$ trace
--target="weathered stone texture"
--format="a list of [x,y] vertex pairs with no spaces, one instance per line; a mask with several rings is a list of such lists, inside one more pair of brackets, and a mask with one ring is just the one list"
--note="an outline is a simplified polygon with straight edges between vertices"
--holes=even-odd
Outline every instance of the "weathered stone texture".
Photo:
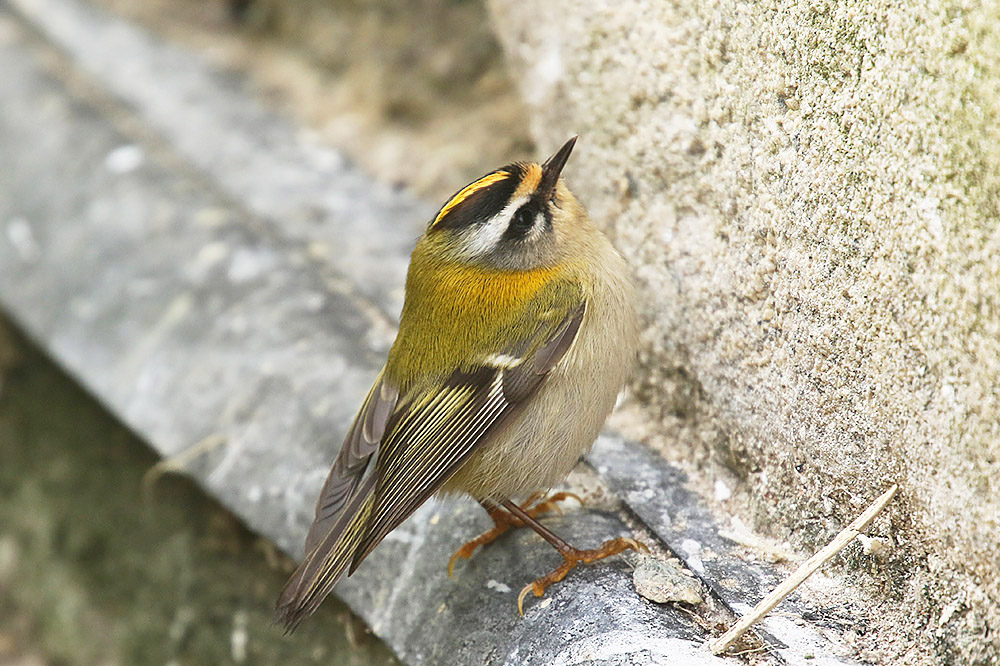
[[[637,391],[653,415],[646,435],[676,449],[698,441],[684,455],[704,461],[707,450],[741,476],[758,525],[810,547],[826,539],[893,481],[903,492],[893,508],[889,564],[872,567],[858,548],[847,562],[876,572],[854,578],[893,603],[871,614],[880,637],[915,643],[910,654],[885,642],[883,655],[903,660],[1000,660],[1000,548],[1000,233],[997,214],[1000,192],[1000,48],[997,3],[786,2],[610,3],[595,1],[495,2],[491,12],[532,114],[534,132],[543,152],[574,132],[582,135],[567,178],[635,267],[645,300],[645,357]],[[686,433],[709,433],[700,439],[663,437],[664,423]]]

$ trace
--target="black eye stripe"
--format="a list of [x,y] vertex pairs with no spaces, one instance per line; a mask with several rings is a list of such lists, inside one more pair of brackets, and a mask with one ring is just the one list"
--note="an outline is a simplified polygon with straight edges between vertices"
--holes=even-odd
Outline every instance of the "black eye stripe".
[[535,225],[538,215],[540,211],[538,202],[534,200],[530,200],[515,211],[502,236],[501,242],[521,240],[529,234]]
[[514,214],[508,227],[511,232],[520,235],[525,235],[533,226],[537,215],[534,209],[530,205],[526,205],[519,208]]

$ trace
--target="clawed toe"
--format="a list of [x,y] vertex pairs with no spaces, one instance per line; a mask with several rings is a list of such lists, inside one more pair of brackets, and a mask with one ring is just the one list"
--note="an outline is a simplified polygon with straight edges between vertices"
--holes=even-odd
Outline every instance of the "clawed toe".
[[[522,527],[527,525],[523,520],[501,509],[483,504],[487,511],[494,522],[494,527],[462,545],[449,559],[448,568],[448,576],[452,578],[455,565],[459,559],[469,559],[478,547],[489,545],[512,527]],[[520,508],[531,518],[536,518],[554,510],[563,513],[558,503],[567,499],[574,499],[582,505],[583,501],[577,494],[569,492],[558,492],[544,499],[544,495],[540,493],[532,494]]]
[[526,513],[533,518],[537,518],[553,511],[562,514],[562,510],[558,503],[567,499],[575,499],[582,507],[584,500],[574,493],[570,492],[558,492],[541,501],[531,505],[531,498],[523,507]]
[[633,538],[621,537],[606,541],[596,549],[582,550],[573,547],[538,521],[537,517],[552,510],[560,511],[557,503],[566,499],[574,499],[582,505],[583,499],[571,492],[558,492],[539,502],[542,495],[535,493],[522,505],[518,505],[509,500],[499,501],[500,506],[486,502],[481,502],[493,520],[496,526],[461,546],[451,557],[448,564],[448,576],[452,577],[455,564],[460,559],[468,559],[478,547],[490,544],[511,527],[529,526],[561,553],[564,560],[556,569],[528,584],[519,593],[517,602],[520,615],[524,616],[523,603],[529,592],[541,598],[549,586],[561,580],[580,563],[589,564],[620,553],[626,550],[649,551],[646,546]]
[[547,575],[539,578],[525,586],[518,595],[518,608],[520,615],[524,615],[523,602],[528,593],[533,593],[535,597],[542,597],[549,586],[560,581],[574,568],[580,563],[589,564],[620,553],[626,550],[649,551],[646,545],[634,539],[625,537],[621,537],[604,542],[598,549],[582,550],[570,547],[562,552],[564,559],[563,563]]

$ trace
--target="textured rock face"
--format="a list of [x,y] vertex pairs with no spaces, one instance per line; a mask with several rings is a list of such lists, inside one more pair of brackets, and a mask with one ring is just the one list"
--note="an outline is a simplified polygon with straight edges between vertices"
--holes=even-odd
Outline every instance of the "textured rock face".
[[574,189],[634,265],[645,298],[645,354],[637,391],[655,417],[647,435],[695,460],[710,456],[740,475],[757,523],[808,548],[830,536],[893,481],[903,489],[884,531],[892,550],[879,561],[857,549],[846,560],[853,579],[890,603],[871,614],[876,635],[913,643],[908,653],[888,642],[882,656],[907,661],[1000,659],[1000,491],[1000,99],[1000,48],[997,4],[945,3],[929,8],[885,2],[667,3],[538,0],[491,3],[492,14],[527,103],[542,153],[574,132],[582,136],[567,172]]

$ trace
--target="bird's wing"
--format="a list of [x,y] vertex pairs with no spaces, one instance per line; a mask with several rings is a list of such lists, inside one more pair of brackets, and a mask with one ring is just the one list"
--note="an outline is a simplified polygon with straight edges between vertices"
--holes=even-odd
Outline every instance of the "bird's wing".
[[473,362],[469,367],[456,369],[441,385],[404,397],[390,420],[375,465],[376,484],[374,505],[367,521],[366,532],[352,559],[351,573],[389,532],[401,523],[448,479],[474,451],[517,414],[572,345],[582,323],[586,308],[584,301],[563,312],[542,318],[539,328],[530,336]]
[[359,411],[346,436],[339,454],[324,484],[317,503],[314,521],[311,526],[305,542],[305,552],[309,553],[328,532],[361,482],[365,472],[384,435],[388,420],[396,406],[399,394],[398,389],[385,380],[381,372]]
[[302,619],[313,612],[328,594],[353,555],[353,547],[362,536],[366,517],[371,510],[375,477],[370,471],[370,462],[375,455],[384,435],[388,421],[396,407],[399,393],[395,386],[384,379],[384,372],[379,375],[349,429],[344,442],[320,493],[313,522],[306,537],[305,548],[306,557],[284,587],[276,605],[275,619],[291,632]]
[[467,368],[456,369],[443,381],[428,387],[401,391],[380,374],[349,431],[341,451],[322,490],[315,517],[306,540],[306,558],[281,591],[274,618],[289,630],[317,609],[349,564],[352,572],[377,544],[435,492],[488,437],[517,413],[572,346],[584,318],[587,303],[579,300],[563,312],[547,312],[533,333],[526,338],[475,361]]

